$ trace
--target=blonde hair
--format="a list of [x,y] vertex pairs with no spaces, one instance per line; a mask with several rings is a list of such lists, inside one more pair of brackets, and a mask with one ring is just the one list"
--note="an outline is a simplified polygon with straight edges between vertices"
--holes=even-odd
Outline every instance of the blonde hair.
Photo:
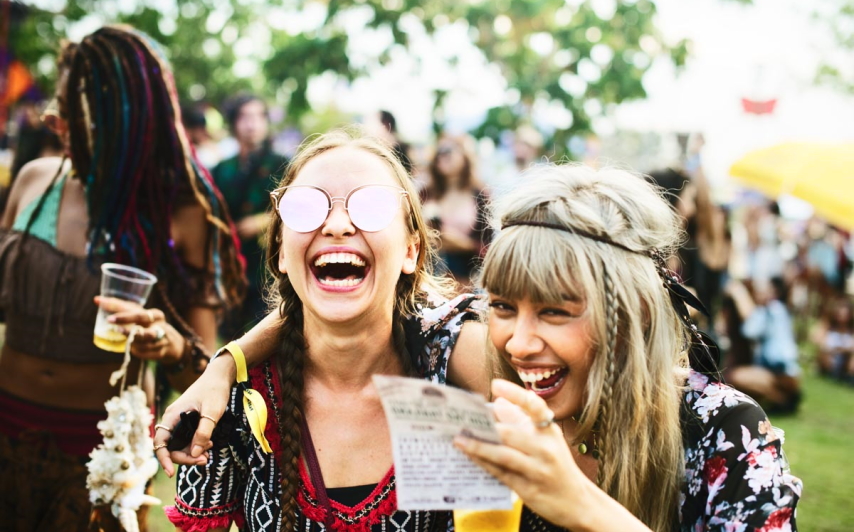
[[[432,266],[435,262],[434,239],[422,215],[418,194],[409,176],[389,145],[377,138],[366,136],[362,129],[353,127],[333,131],[307,139],[300,147],[277,187],[290,185],[310,160],[333,149],[347,147],[363,150],[376,156],[386,163],[400,185],[408,194],[406,223],[409,234],[421,244],[415,270],[412,274],[402,274],[397,282],[392,327],[392,339],[406,373],[413,373],[411,358],[406,347],[403,323],[405,316],[416,313],[420,304],[433,295],[449,296],[451,281],[433,275]],[[295,524],[296,492],[299,481],[300,421],[302,414],[304,382],[303,371],[306,342],[303,332],[302,304],[287,275],[279,272],[278,259],[281,247],[282,220],[275,212],[271,212],[267,235],[267,268],[272,277],[267,290],[267,300],[278,308],[282,321],[279,331],[280,347],[276,357],[282,388],[282,407],[276,410],[282,446],[279,461],[282,473],[282,488],[281,501],[283,530],[292,530]]]
[[[505,227],[488,249],[479,279],[481,286],[491,293],[511,299],[529,298],[536,303],[559,304],[568,296],[585,301],[594,333],[595,355],[588,378],[580,420],[579,442],[595,430],[600,447],[598,481],[601,488],[654,530],[668,530],[676,519],[684,460],[680,424],[680,390],[685,378],[687,333],[673,307],[649,254],[655,249],[668,256],[678,245],[681,235],[677,216],[651,185],[638,176],[615,168],[595,170],[582,165],[536,166],[524,174],[522,184],[495,203],[493,220],[497,229],[520,222],[551,224],[567,230],[525,225]],[[507,372],[507,362],[497,361],[500,368]]]

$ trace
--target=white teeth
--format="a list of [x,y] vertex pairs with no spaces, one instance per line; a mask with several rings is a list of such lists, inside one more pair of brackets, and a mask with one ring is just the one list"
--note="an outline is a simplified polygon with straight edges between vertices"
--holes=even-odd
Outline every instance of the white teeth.
[[364,279],[359,278],[357,279],[336,280],[326,279],[319,279],[320,283],[327,286],[338,287],[349,287],[354,286],[358,284]]
[[521,371],[518,372],[520,379],[524,382],[532,384],[551,377],[558,373],[561,370],[552,370],[541,373],[528,373]]
[[327,253],[323,254],[316,259],[314,265],[317,267],[321,267],[327,264],[338,263],[350,264],[359,267],[365,266],[365,261],[360,257],[352,253],[338,252],[340,253]]

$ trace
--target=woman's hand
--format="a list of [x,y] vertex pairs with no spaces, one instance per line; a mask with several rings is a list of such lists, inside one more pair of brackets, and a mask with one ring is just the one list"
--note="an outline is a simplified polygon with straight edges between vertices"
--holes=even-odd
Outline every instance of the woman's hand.
[[106,320],[123,328],[125,334],[129,335],[132,327],[137,326],[131,346],[131,354],[138,358],[157,361],[165,365],[172,365],[180,362],[185,350],[185,339],[175,328],[166,321],[164,313],[158,309],[147,309],[136,303],[116,298],[96,296],[95,303],[105,310],[111,313]]
[[516,492],[528,507],[542,517],[560,526],[573,529],[583,529],[580,513],[591,511],[584,502],[590,493],[598,490],[579,468],[572,456],[560,428],[554,422],[539,428],[536,423],[553,420],[553,414],[542,399],[535,394],[507,381],[495,379],[492,384],[492,391],[495,399],[495,412],[499,422],[496,426],[504,445],[496,445],[462,437],[455,438],[455,445],[480,466]]
[[[218,421],[226,410],[235,373],[234,362],[231,356],[226,353],[213,359],[203,374],[174,402],[166,409],[155,431],[154,440],[155,453],[166,474],[171,477],[174,473],[174,463],[189,465],[203,465],[207,463],[207,452],[212,446],[210,437]],[[181,450],[171,452],[164,447],[171,436],[171,430],[179,423],[181,413],[193,410],[200,412],[202,416],[192,441],[187,447]]]

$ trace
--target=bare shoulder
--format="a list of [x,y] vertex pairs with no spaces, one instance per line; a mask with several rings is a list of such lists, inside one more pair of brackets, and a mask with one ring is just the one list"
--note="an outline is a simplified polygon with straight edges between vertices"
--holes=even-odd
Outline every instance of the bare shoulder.
[[1,226],[6,228],[11,227],[16,217],[23,208],[44,192],[59,170],[63,159],[59,157],[46,157],[33,160],[22,167],[15,179],[10,191],[7,206],[3,214]]
[[208,237],[209,226],[205,209],[197,203],[193,203],[177,208],[172,214],[171,232],[179,253],[184,261],[192,267],[203,268],[206,264],[206,248]]
[[449,360],[448,373],[448,380],[453,384],[472,391],[487,395],[491,378],[487,352],[488,339],[486,326],[483,322],[469,321],[463,325]]

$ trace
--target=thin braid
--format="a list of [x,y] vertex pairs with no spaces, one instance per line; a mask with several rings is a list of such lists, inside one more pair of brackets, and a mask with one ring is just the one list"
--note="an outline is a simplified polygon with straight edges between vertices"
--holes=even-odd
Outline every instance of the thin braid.
[[599,435],[600,455],[598,467],[597,482],[601,489],[608,489],[602,484],[606,481],[605,472],[607,461],[613,457],[610,451],[610,440],[608,433],[610,422],[610,413],[614,382],[616,378],[615,362],[618,331],[618,310],[619,298],[616,287],[608,270],[603,263],[603,278],[605,297],[606,329],[605,353],[606,359],[605,375],[600,403],[599,424]]
[[407,346],[404,325],[405,318],[396,305],[392,324],[392,330],[393,344],[396,352],[400,358],[404,375],[411,377],[417,376],[414,361]]
[[299,474],[300,446],[301,438],[300,421],[303,411],[304,373],[303,373],[306,344],[303,329],[304,323],[303,319],[302,304],[289,281],[281,282],[280,290],[282,297],[280,311],[283,321],[279,331],[280,349],[277,359],[282,395],[282,405],[278,412],[279,416],[278,425],[281,442],[281,450],[279,461],[282,478],[281,506],[282,530],[293,530],[296,524],[297,494],[300,479]]

